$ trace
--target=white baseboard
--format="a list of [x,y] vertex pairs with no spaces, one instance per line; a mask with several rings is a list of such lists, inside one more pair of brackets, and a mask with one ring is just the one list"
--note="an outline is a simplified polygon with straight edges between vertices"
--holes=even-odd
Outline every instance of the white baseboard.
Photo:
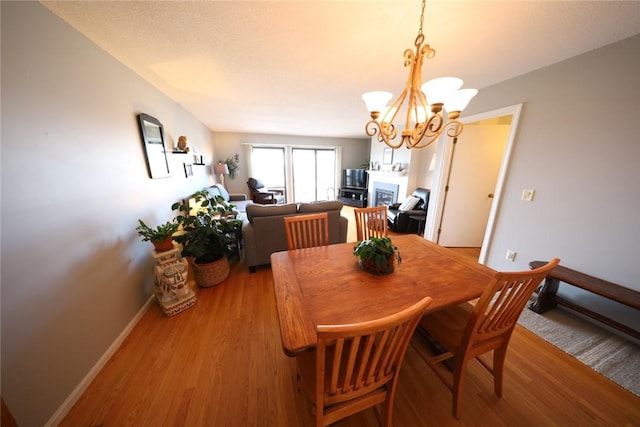
[[124,340],[136,325],[149,308],[154,299],[153,294],[107,350],[83,379],[48,421],[44,427],[54,427],[59,425],[70,410],[109,360],[119,348]]

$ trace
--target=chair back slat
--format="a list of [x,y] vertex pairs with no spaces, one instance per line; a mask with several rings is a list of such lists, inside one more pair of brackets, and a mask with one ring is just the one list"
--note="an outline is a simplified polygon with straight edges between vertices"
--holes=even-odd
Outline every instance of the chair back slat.
[[[432,298],[426,297],[418,303],[398,313],[381,319],[348,325],[318,325],[317,365],[323,365],[331,369],[327,390],[323,381],[317,381],[317,396],[325,405],[349,400],[370,392],[383,386],[394,379],[397,374],[415,327]],[[316,372],[325,371],[317,366]]]
[[371,237],[388,237],[387,210],[387,206],[376,206],[378,207],[359,208],[355,208],[354,211],[357,233],[357,240],[360,241],[368,239]]
[[[385,348],[392,344],[389,343],[389,338],[393,333],[389,330],[385,330],[379,338],[377,345],[375,349],[375,353],[372,358],[369,367],[366,377],[362,379],[366,385],[373,383],[376,379],[377,371],[376,367],[382,364],[384,365],[386,361],[384,359],[388,354],[388,352],[385,352]],[[388,375],[388,369],[383,369],[384,373]],[[370,340],[373,346],[374,340],[372,337]]]
[[481,296],[474,309],[466,328],[464,341],[469,347],[478,346],[484,341],[498,337],[508,341],[517,321],[531,295],[550,270],[559,263],[559,259],[555,259],[539,269],[517,272],[500,272],[496,274]]
[[[332,362],[330,379],[329,386],[329,393],[336,394],[338,386],[338,381],[337,372],[339,372],[339,368],[342,357],[342,354],[344,346],[344,340],[337,340],[334,347],[335,351],[335,356]],[[324,372],[323,375],[317,376],[317,378],[324,378]],[[325,350],[323,347],[322,352],[324,357]],[[317,353],[320,355],[320,352]]]
[[288,217],[284,217],[285,229],[287,237],[288,249],[291,250],[323,246],[329,245],[329,224],[327,212],[318,213],[292,216]]
[[362,360],[369,360],[369,363],[360,363],[358,367],[357,374],[354,379],[353,383],[356,387],[361,384],[366,386],[366,385],[370,384],[371,372],[373,371],[372,366],[374,363],[371,352],[374,350],[377,352],[377,350],[373,348],[374,341],[371,336],[367,336],[362,338],[363,342],[360,350],[358,351],[361,355]]

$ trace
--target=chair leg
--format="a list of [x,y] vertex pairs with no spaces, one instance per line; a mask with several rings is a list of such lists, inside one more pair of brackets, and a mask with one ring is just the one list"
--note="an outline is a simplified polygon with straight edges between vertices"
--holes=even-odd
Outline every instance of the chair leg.
[[494,349],[493,362],[494,389],[495,394],[499,397],[502,397],[503,393],[503,376],[504,364],[506,356],[507,351],[507,347],[505,344],[504,346]]
[[387,396],[387,399],[382,404],[382,418],[381,425],[384,427],[390,427],[394,424],[392,423],[393,411],[393,406],[394,402],[393,395],[391,394]]
[[460,419],[460,412],[462,404],[462,392],[464,384],[466,367],[468,363],[468,360],[464,359],[455,364],[453,376],[452,401],[452,413],[455,419]]

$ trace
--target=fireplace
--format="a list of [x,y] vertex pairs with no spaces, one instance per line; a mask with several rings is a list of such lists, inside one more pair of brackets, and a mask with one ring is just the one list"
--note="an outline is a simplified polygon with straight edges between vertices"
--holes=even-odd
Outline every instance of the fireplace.
[[380,182],[375,182],[373,189],[373,206],[382,206],[384,205],[389,206],[397,202],[398,196],[399,185],[395,184],[386,183]]

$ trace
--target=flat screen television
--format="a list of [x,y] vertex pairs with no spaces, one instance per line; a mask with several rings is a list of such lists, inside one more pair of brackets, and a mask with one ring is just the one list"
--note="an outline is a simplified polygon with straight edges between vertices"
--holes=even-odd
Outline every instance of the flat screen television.
[[349,188],[366,189],[367,185],[368,175],[364,169],[344,169],[343,174],[342,187]]

